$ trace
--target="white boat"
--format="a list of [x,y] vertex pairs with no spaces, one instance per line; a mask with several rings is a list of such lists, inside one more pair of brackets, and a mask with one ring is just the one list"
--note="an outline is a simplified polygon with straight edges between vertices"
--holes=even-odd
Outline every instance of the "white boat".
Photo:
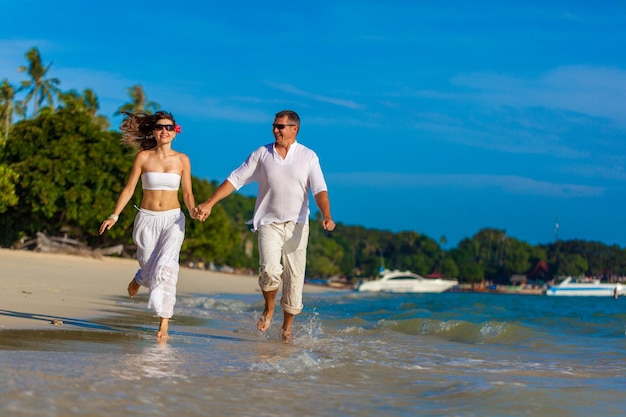
[[603,296],[614,297],[616,298],[621,295],[625,295],[626,290],[620,283],[602,283],[598,280],[580,279],[574,279],[571,277],[567,277],[562,281],[554,285],[549,285],[546,291],[546,295],[551,296]]
[[457,285],[458,281],[454,279],[426,278],[409,271],[389,270],[386,269],[382,271],[379,279],[361,282],[356,288],[356,291],[406,293],[440,293],[448,290]]

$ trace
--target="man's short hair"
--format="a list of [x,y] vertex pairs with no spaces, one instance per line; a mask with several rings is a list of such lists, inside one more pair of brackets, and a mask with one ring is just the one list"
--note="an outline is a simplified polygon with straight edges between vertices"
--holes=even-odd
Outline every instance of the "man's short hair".
[[275,116],[275,118],[280,118],[287,117],[289,121],[299,126],[300,124],[300,119],[298,115],[295,111],[289,110],[285,110],[278,112]]

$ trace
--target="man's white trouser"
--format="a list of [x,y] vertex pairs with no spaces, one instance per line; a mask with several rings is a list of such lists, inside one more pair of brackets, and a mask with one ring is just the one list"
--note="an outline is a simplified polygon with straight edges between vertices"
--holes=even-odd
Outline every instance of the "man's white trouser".
[[287,223],[274,223],[267,225],[261,225],[258,229],[258,241],[260,270],[259,281],[260,288],[266,292],[278,289],[282,285],[282,295],[280,304],[284,311],[291,314],[299,314],[303,309],[302,296],[306,266],[306,253],[308,241],[309,227],[307,223],[285,222]]

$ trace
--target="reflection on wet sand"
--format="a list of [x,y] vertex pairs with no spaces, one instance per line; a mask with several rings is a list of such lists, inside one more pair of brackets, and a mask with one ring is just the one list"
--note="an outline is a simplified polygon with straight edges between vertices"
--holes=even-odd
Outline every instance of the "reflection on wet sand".
[[133,354],[126,354],[121,357],[122,363],[118,370],[113,372],[118,378],[129,380],[139,380],[145,378],[177,378],[186,379],[186,376],[182,370],[186,368],[181,367],[182,362],[180,358],[181,355],[177,348],[172,347],[165,341],[155,341],[155,342],[141,347],[137,353]]

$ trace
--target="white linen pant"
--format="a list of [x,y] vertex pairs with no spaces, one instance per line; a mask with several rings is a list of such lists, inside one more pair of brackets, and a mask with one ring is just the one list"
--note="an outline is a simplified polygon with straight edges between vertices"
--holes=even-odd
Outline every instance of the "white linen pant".
[[179,256],[184,238],[185,228],[185,216],[180,208],[166,211],[155,211],[140,209],[135,218],[133,233],[133,239],[137,247],[137,257],[140,267],[135,276],[135,281],[140,285],[150,289],[148,307],[154,309],[159,317],[171,319],[176,301],[176,287],[179,269]]
[[280,304],[284,311],[291,314],[298,314],[303,310],[302,297],[306,266],[306,255],[309,231],[308,223],[285,222],[259,226],[258,233],[259,262],[260,266],[259,285],[264,292],[276,290],[282,285],[282,295]]

